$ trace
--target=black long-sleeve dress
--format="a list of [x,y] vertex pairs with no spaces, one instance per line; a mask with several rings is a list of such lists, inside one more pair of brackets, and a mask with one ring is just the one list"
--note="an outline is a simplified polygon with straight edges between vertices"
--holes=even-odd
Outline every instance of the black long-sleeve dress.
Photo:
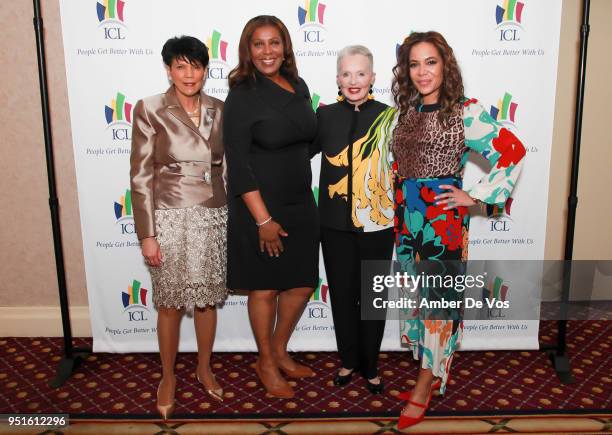
[[[312,109],[308,87],[302,79],[290,81],[296,93],[287,91],[257,72],[255,80],[246,80],[231,89],[226,100],[224,110],[224,139],[228,172],[228,287],[232,289],[263,290],[269,289],[282,290],[300,287],[315,287],[318,281],[319,222],[316,206],[311,188],[312,173],[310,165],[309,146],[316,133],[316,117]],[[282,238],[284,251],[278,258],[269,256],[267,252],[260,253],[258,227],[240,195],[258,189],[270,214],[287,232],[289,236]]]

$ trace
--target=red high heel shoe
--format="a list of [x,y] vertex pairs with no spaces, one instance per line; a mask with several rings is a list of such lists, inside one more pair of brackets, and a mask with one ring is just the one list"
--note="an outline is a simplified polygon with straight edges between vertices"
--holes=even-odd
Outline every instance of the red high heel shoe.
[[[404,429],[415,425],[419,423],[424,420],[426,411],[428,409],[432,396],[431,389],[427,402],[424,404],[420,403],[407,399],[408,404],[411,404],[415,406],[423,409],[422,413],[416,417],[412,417],[406,416],[400,413],[399,420],[397,426],[400,431]],[[410,396],[411,392],[406,392]]]
[[[432,383],[431,387],[431,391],[439,390],[441,388],[442,380],[441,378],[436,378],[436,380]],[[403,392],[398,394],[397,398],[404,400],[408,400],[410,399],[411,391],[406,391],[408,392]],[[451,378],[449,373],[449,375],[447,381],[447,385]]]
[[[442,382],[442,378],[436,378],[436,380],[433,384],[432,382],[432,390],[438,390],[441,388]],[[447,381],[446,384],[448,385],[451,379],[451,374],[449,373],[447,377]]]

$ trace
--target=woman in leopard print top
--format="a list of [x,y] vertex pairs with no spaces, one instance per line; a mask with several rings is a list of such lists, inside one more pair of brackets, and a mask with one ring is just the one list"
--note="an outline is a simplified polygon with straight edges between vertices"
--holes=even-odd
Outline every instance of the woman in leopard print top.
[[[480,204],[503,206],[515,185],[526,151],[516,136],[493,119],[476,100],[465,98],[460,70],[451,48],[442,35],[436,32],[413,33],[405,39],[398,52],[398,63],[394,68],[393,93],[399,114],[392,141],[396,177],[395,198],[396,203],[395,224],[397,257],[404,271],[416,273],[415,263],[422,259],[436,261],[447,274],[463,274],[465,265],[459,261],[467,259],[469,215],[468,207]],[[454,353],[460,343],[463,326],[461,309],[418,309],[402,311],[401,340],[422,363],[414,390],[399,396],[409,402],[400,415],[400,427],[406,427],[422,421],[433,389],[439,389],[444,394]],[[478,152],[490,163],[492,169],[476,185],[467,190],[462,189],[462,174],[470,151]],[[462,301],[462,294],[453,288],[422,287],[418,289],[419,299]]]

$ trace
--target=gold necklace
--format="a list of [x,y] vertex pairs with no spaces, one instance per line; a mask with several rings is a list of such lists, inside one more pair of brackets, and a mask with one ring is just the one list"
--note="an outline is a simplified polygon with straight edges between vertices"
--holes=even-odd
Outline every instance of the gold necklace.
[[200,97],[198,94],[198,99],[197,103],[196,108],[193,112],[192,110],[191,112],[185,109],[185,110],[187,114],[190,118],[199,117],[200,113]]

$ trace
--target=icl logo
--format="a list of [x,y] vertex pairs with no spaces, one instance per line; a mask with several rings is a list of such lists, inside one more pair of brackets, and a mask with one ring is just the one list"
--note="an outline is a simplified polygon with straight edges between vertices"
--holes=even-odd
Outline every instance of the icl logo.
[[507,220],[497,219],[492,219],[490,222],[491,226],[490,227],[490,231],[495,232],[506,232],[510,231],[510,228],[509,223]]
[[225,80],[229,77],[227,71],[229,67],[227,63],[227,51],[228,45],[227,41],[221,39],[221,34],[218,30],[213,30],[212,35],[207,40],[207,44],[209,52],[210,61],[207,74],[207,79],[220,79]]
[[500,206],[487,204],[486,209],[487,215],[490,220],[490,232],[507,232],[511,230],[510,225],[510,215],[511,207],[513,202],[513,198],[509,197],[504,205]]
[[119,27],[104,27],[104,31],[105,39],[117,40],[121,40],[126,38],[121,34],[121,28]]
[[105,118],[108,126],[111,127],[113,141],[119,140],[123,141],[127,141],[131,140],[131,122],[133,105],[126,101],[125,95],[120,92],[117,92],[116,96],[113,100],[112,98],[110,106],[105,104]]
[[304,30],[304,42],[310,42],[308,43],[315,42],[320,43],[325,41],[322,35],[320,30]]
[[128,292],[122,292],[122,303],[124,308],[124,312],[127,312],[129,322],[135,321],[139,322],[148,320],[146,315],[149,310],[147,307],[147,300],[148,290],[141,287],[141,282],[134,279],[132,285],[128,285]]
[[116,223],[120,225],[122,235],[129,234],[135,234],[135,228],[132,211],[131,192],[128,188],[123,196],[122,195],[118,202],[114,202],[114,212],[116,220]]
[[501,310],[509,308],[509,302],[507,298],[509,290],[509,286],[501,277],[497,276],[492,282],[489,282],[488,288],[483,288],[483,297],[486,301],[487,313],[490,318],[502,318],[506,317]]
[[305,8],[298,7],[298,21],[303,32],[303,42],[310,43],[321,43],[325,41],[323,32],[326,28],[323,26],[324,20],[324,16],[326,5],[319,3],[319,0],[306,0]]
[[96,7],[97,17],[100,25],[104,25],[104,38],[111,40],[122,40],[126,38],[122,33],[125,27],[124,16],[125,2],[121,0],[102,0],[96,3]]
[[518,104],[512,101],[513,97],[509,92],[505,92],[503,98],[498,99],[497,106],[491,105],[489,114],[490,113],[491,117],[497,121],[505,126],[511,127],[515,125],[515,121],[518,108]]
[[522,15],[525,4],[516,0],[505,0],[502,6],[498,5],[496,6],[495,17],[498,28],[500,32],[500,41],[520,41],[520,36],[519,29],[522,29]]
[[518,29],[501,29],[500,32],[500,41],[519,41],[520,39],[518,32]]
[[120,129],[112,129],[112,138],[114,141],[117,140],[127,140],[127,141],[131,140],[131,138],[130,129],[126,128],[122,128]]
[[328,295],[328,286],[324,284],[322,278],[319,278],[319,282],[318,285],[310,299],[310,301],[307,308],[308,318],[321,319],[326,319],[327,317],[328,307],[327,303]]
[[225,80],[228,78],[228,74],[222,66],[212,66],[212,64],[208,67],[207,79],[220,79]]

